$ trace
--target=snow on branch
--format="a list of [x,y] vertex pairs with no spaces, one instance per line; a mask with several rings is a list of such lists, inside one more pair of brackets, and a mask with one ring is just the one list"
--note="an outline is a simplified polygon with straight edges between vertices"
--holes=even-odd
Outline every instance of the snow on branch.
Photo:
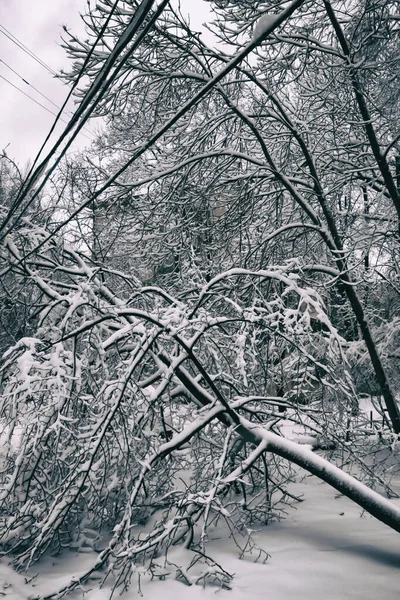
[[[6,447],[2,477],[3,490],[0,502],[3,552],[14,555],[17,566],[25,567],[40,558],[48,549],[59,550],[66,546],[80,548],[89,538],[87,530],[99,532],[100,555],[94,569],[109,562],[124,581],[129,579],[134,559],[152,569],[151,556],[180,541],[192,545],[195,525],[202,522],[202,544],[206,542],[208,526],[221,517],[244,536],[248,517],[266,522],[279,512],[279,500],[285,492],[281,475],[291,467],[265,460],[266,451],[300,465],[337,487],[387,524],[397,528],[397,514],[390,504],[316,455],[274,433],[285,416],[311,431],[317,414],[320,418],[319,431],[339,441],[347,439],[348,416],[353,406],[353,390],[340,349],[342,341],[325,312],[322,299],[315,290],[302,284],[301,264],[292,262],[258,271],[234,269],[219,274],[185,301],[155,288],[121,285],[118,297],[82,258],[60,241],[42,253],[40,262],[32,257],[18,273],[22,294],[24,277],[34,283],[36,295],[31,318],[36,327],[31,337],[20,338],[1,360],[0,433]],[[22,233],[7,241],[10,268],[21,254]],[[155,510],[162,512],[147,532],[143,529]],[[110,544],[102,543],[100,531],[114,531]],[[182,484],[182,472],[190,475]],[[335,415],[326,423],[325,414]]]

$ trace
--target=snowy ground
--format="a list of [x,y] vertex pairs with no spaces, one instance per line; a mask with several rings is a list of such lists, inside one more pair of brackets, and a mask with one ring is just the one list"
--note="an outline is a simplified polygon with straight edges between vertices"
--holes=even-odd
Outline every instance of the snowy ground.
[[[260,529],[255,535],[256,541],[272,556],[266,564],[253,563],[251,559],[239,560],[237,550],[231,542],[215,541],[209,546],[209,552],[224,568],[235,575],[231,591],[196,586],[188,587],[172,579],[161,581],[142,581],[142,590],[145,599],[156,600],[205,600],[217,597],[228,600],[321,600],[397,600],[400,596],[399,580],[400,572],[400,539],[398,534],[368,515],[360,516],[360,509],[344,497],[337,497],[335,490],[311,476],[295,484],[296,493],[304,495],[304,501],[289,513],[285,520]],[[4,561],[0,562],[0,596],[10,600],[26,600],[31,595],[45,594],[54,591],[69,581],[72,575],[78,575],[93,561],[93,554],[71,554],[62,558],[48,559],[40,567],[40,574],[26,586],[24,576],[15,574]],[[85,585],[86,594],[80,591],[72,596],[76,600],[107,600],[109,593],[107,589],[100,590],[94,581]],[[131,591],[123,596],[124,600],[138,598],[137,586],[133,583]]]

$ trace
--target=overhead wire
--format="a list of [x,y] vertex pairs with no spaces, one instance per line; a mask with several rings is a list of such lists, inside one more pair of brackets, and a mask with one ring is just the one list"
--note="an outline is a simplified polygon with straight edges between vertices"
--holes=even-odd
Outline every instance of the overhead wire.
[[49,66],[24,44],[2,24],[0,24],[0,32],[24,52],[27,54],[51,74],[57,76],[56,71]]
[[[10,85],[23,94],[42,108],[54,116],[56,116],[56,113],[51,110],[47,107],[34,98],[28,94],[23,90],[7,79],[7,78],[0,74],[0,78],[7,82]],[[64,123],[68,123],[68,121],[61,119]]]
[[[145,21],[154,0],[143,0],[126,29],[120,38],[97,76],[84,97],[74,115],[56,143],[45,158],[32,175],[30,181],[25,180],[26,185],[14,204],[19,205],[43,172],[46,165],[70,131],[76,126],[75,130],[53,165],[48,171],[39,186],[17,218],[20,219],[30,205],[42,190],[48,179],[61,160],[67,150],[106,92],[108,88],[115,79],[127,59],[140,44],[170,0],[163,0],[151,18],[146,24],[144,28],[115,69],[111,76],[107,78],[118,57],[131,41],[134,35]],[[98,37],[85,60],[81,70],[83,72],[98,41],[102,36],[113,13],[110,13]],[[12,213],[10,208],[8,219],[9,221]],[[120,0],[115,1],[114,10]],[[0,225],[0,232],[5,226]],[[33,172],[31,168],[29,175]]]
[[[65,137],[70,129],[67,128],[59,138],[44,161],[35,170],[35,166],[43,150],[51,136],[57,124],[58,120],[61,120],[61,114],[67,104],[85,71],[87,65],[95,49],[98,42],[102,37],[117,7],[119,0],[116,0],[112,8],[89,52],[67,96],[56,117],[54,122],[40,148],[29,170],[16,198],[10,207],[8,213],[0,224],[0,234],[10,221],[16,210],[22,203],[27,193],[35,183],[42,173],[49,159],[56,151],[58,147]],[[27,207],[26,207],[17,218],[17,221],[21,218]],[[27,206],[29,206],[33,200],[32,198]],[[70,124],[73,118],[69,121]]]
[[[9,40],[15,44],[22,50],[31,58],[33,59],[41,66],[50,74],[56,78],[64,85],[69,85],[68,82],[62,80],[59,76],[57,72],[44,61],[4,26],[5,25],[0,24],[0,33],[3,33]],[[50,99],[45,96],[30,83],[18,73],[9,66],[4,60],[5,59],[0,59],[1,63],[2,62],[26,83],[32,87],[36,91],[50,102],[59,110],[59,106]],[[87,133],[91,133],[87,128],[86,129]],[[68,111],[71,116],[74,113]]]
[[[58,105],[47,96],[41,92],[41,91],[28,81],[14,69],[3,59],[0,58],[0,63],[2,63],[11,71],[25,83],[46,100],[49,102],[59,110],[60,110],[60,106]],[[8,82],[31,99],[35,101],[33,98],[24,92],[19,88],[10,82]],[[38,102],[35,102],[50,112],[53,116],[57,116],[57,114],[49,110]],[[83,133],[82,135],[86,136],[91,142],[94,139]],[[86,128],[84,128],[87,133],[92,133]],[[68,124],[68,122],[60,118],[63,122]],[[73,112],[68,111],[69,114],[73,115]],[[7,81],[7,78],[2,77]]]

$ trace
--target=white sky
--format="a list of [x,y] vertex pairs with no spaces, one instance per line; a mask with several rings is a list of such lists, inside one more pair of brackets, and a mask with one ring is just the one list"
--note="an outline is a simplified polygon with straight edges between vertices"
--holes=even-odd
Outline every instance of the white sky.
[[[0,0],[0,24],[4,27],[43,61],[57,72],[68,65],[68,60],[64,51],[60,46],[61,25],[65,25],[75,33],[80,33],[83,29],[79,14],[85,10],[86,0]],[[52,115],[0,78],[0,151],[7,147],[7,154],[22,166],[30,159],[34,157],[55,119]],[[53,112],[57,112],[56,108],[33,90],[32,85],[60,106],[70,90],[14,44],[2,32],[0,27],[0,58],[29,82],[30,86],[25,83],[2,62],[0,62],[0,75],[4,77],[43,104]],[[208,9],[202,0],[181,0],[182,12],[190,12],[194,30],[200,30],[202,22],[207,20]],[[83,148],[90,140],[80,135],[74,147]],[[64,124],[57,126],[54,136],[62,131]],[[89,125],[89,129],[94,129],[95,121]]]

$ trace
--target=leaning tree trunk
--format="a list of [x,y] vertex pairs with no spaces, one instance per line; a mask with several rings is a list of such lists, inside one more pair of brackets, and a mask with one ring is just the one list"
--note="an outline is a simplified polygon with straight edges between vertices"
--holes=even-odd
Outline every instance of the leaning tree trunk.
[[[363,508],[370,514],[396,531],[400,533],[400,508],[356,479],[317,454],[310,449],[275,434],[262,427],[257,426],[240,416],[234,410],[227,410],[228,414],[223,413],[216,416],[225,426],[236,425],[236,432],[253,445],[259,445],[262,441],[266,442],[265,452],[269,451],[296,464],[330,485]],[[205,406],[210,403],[209,396],[182,366],[177,368],[177,375],[191,396],[195,397],[199,402]],[[161,359],[168,365],[169,361],[164,354]]]

